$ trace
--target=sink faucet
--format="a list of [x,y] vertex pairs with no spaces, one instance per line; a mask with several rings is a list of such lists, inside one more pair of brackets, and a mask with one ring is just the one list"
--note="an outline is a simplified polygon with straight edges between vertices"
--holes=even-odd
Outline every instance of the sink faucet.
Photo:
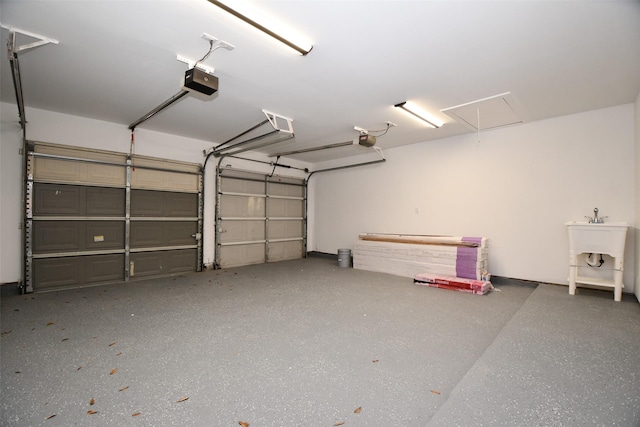
[[587,218],[589,223],[603,224],[605,218],[609,218],[606,216],[602,217],[598,217],[598,213],[599,211],[597,207],[595,208],[594,209],[594,217],[585,216],[585,218]]

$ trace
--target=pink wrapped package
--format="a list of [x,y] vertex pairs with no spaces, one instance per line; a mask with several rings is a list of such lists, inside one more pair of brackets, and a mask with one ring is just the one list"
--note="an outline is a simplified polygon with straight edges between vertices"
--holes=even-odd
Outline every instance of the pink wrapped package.
[[445,276],[426,273],[416,274],[414,278],[414,284],[447,289],[476,294],[483,295],[493,289],[491,282],[457,277],[453,276]]

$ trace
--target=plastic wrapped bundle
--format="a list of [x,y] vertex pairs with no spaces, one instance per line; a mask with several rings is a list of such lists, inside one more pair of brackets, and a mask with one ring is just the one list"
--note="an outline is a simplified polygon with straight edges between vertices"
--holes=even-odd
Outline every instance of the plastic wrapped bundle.
[[493,289],[493,285],[488,281],[469,279],[452,276],[445,276],[426,273],[419,273],[414,278],[414,283],[418,285],[423,285],[476,294],[483,295]]

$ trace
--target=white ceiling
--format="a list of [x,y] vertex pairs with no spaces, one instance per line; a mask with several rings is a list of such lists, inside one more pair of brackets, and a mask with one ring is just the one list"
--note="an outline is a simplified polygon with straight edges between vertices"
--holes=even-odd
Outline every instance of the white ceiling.
[[[21,53],[19,59],[26,106],[118,123],[127,126],[181,90],[185,64],[176,60],[177,55],[199,60],[210,46],[200,35],[205,32],[236,46],[232,51],[219,49],[203,62],[219,76],[219,93],[205,100],[189,95],[138,127],[209,141],[215,146],[264,120],[263,109],[294,119],[295,140],[265,148],[261,151],[272,153],[332,144],[358,138],[354,125],[378,133],[388,120],[398,125],[379,138],[376,147],[387,148],[436,140],[470,131],[439,110],[508,92],[518,100],[526,120],[531,121],[633,102],[640,91],[640,1],[346,1],[246,0],[256,10],[299,31],[314,44],[313,50],[303,57],[204,0],[49,0],[43,1],[1,0],[0,18],[2,25],[58,40],[60,44],[43,46]],[[408,100],[418,104],[445,122],[440,129],[428,129],[392,105]],[[363,152],[363,147],[344,147],[290,156],[303,161],[316,162]],[[15,103],[9,61],[3,53],[1,68],[1,100]],[[19,46],[34,41],[30,37],[18,35]],[[5,46],[9,30],[2,29],[2,42]]]

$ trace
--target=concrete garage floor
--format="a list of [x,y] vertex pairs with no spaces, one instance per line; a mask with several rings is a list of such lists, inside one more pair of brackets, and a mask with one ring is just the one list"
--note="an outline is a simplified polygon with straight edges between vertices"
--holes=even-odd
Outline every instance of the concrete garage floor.
[[481,296],[414,285],[407,278],[337,267],[335,259],[315,258],[201,273],[171,278],[48,293],[2,297],[1,306],[1,424],[5,426],[99,426],[108,425],[181,426],[338,426],[640,426],[640,303],[626,294],[621,303],[615,303],[611,292],[580,290],[579,296],[569,297],[566,287],[541,284],[537,287],[502,279],[496,283],[497,291]]

